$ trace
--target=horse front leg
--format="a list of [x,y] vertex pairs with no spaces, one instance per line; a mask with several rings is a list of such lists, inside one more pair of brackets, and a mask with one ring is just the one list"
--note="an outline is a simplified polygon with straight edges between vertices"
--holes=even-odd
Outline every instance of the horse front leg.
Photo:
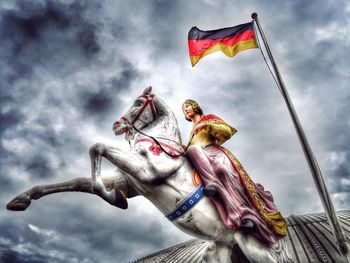
[[[92,186],[93,192],[111,204],[115,202],[120,200],[120,195],[124,194],[116,189],[108,191],[103,183],[101,175],[101,165],[102,157],[107,159],[114,164],[121,170],[132,176],[137,177],[141,174],[144,174],[145,169],[144,169],[147,163],[137,155],[126,152],[114,147],[111,147],[101,143],[97,143],[90,147],[89,153],[91,160]],[[127,209],[127,202],[125,197],[125,205]]]

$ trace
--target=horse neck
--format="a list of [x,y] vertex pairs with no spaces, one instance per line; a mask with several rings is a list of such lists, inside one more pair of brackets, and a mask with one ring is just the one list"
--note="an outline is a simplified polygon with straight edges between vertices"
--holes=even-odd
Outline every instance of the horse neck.
[[[162,100],[157,97],[154,99],[154,103],[157,113],[157,117],[155,121],[150,124],[142,130],[146,134],[155,137],[160,137],[175,141],[181,144],[182,143],[177,121],[173,112]],[[171,141],[159,139],[166,143],[178,148],[179,145]],[[144,137],[144,135],[139,135],[138,139]]]

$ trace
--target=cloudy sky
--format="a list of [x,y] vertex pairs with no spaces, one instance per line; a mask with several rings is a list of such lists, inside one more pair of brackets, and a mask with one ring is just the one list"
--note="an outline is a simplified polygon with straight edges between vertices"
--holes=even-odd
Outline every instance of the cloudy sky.
[[[253,11],[257,12],[313,150],[317,158],[337,210],[350,209],[350,114],[350,3],[342,0],[296,1],[140,1],[30,1],[17,1],[5,0],[0,2],[0,86],[1,124],[0,159],[1,164],[0,185],[0,262],[11,262],[10,257],[18,262],[126,262],[192,238],[170,224],[156,208],[142,196],[129,200],[129,210],[118,210],[94,196],[81,193],[66,193],[49,196],[33,202],[26,212],[10,212],[5,209],[6,203],[17,195],[37,184],[58,182],[81,176],[90,176],[89,147],[97,141],[128,147],[126,142],[112,133],[112,123],[120,117],[145,87],[152,85],[155,93],[169,104],[177,115],[184,142],[190,131],[190,124],[184,120],[181,111],[181,103],[188,98],[196,99],[207,113],[215,113],[237,128],[238,132],[226,145],[239,159],[256,182],[260,182],[273,193],[277,205],[284,215],[319,212],[323,210],[286,107],[258,49],[242,52],[232,59],[218,53],[205,57],[192,69],[188,55],[187,34],[192,25],[204,30],[226,27],[248,22]],[[105,161],[103,165],[103,172],[111,172],[114,168]]]

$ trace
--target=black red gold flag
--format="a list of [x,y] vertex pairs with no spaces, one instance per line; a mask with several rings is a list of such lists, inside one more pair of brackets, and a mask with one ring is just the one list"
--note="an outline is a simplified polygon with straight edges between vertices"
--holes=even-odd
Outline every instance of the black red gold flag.
[[243,24],[232,27],[224,28],[215,30],[205,31],[201,30],[196,27],[192,27],[188,35],[188,41],[190,57],[192,65],[193,66],[203,57],[214,52],[219,51],[224,52],[227,56],[231,57],[235,56],[239,52],[248,49],[254,48],[258,48],[255,36],[253,22]]

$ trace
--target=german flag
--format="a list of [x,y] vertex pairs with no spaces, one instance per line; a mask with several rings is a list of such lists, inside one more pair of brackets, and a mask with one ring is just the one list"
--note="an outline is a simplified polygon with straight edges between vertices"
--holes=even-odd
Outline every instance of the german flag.
[[204,31],[201,30],[196,27],[192,27],[188,35],[188,41],[190,57],[192,65],[193,66],[203,57],[214,52],[219,51],[224,52],[227,56],[231,57],[235,56],[239,52],[247,49],[254,48],[258,48],[255,37],[253,22],[243,24],[232,27],[225,28],[216,30]]

